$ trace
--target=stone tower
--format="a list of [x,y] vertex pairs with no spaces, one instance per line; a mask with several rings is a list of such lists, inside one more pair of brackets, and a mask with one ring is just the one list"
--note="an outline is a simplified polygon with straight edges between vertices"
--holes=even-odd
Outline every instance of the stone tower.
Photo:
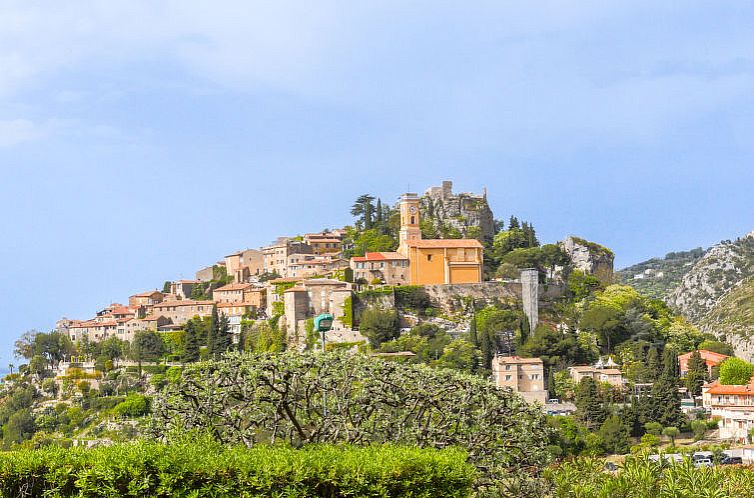
[[399,234],[399,251],[404,252],[406,241],[413,240],[420,240],[422,237],[420,227],[420,213],[419,215],[420,199],[416,193],[406,193],[401,196],[400,203],[400,208],[401,226]]
[[520,277],[522,288],[523,309],[530,325],[530,333],[533,333],[536,328],[538,323],[539,279],[539,273],[537,269],[523,269]]

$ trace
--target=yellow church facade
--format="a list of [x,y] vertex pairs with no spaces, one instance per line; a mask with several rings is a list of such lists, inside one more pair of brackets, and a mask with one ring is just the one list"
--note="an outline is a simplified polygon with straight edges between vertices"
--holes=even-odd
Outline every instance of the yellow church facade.
[[419,198],[417,194],[408,193],[401,196],[400,205],[401,226],[399,238],[400,242],[397,252],[408,258],[408,283],[414,285],[477,283],[482,282],[483,272],[483,245],[476,239],[422,239],[420,227]]

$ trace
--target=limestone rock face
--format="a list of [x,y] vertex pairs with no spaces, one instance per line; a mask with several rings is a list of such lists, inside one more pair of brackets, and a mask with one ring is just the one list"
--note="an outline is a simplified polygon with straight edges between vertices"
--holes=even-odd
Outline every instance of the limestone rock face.
[[598,244],[573,236],[569,236],[559,244],[563,250],[568,256],[575,268],[580,270],[587,274],[597,276],[602,282],[609,282],[612,280],[614,268],[614,253],[610,250]]
[[431,222],[436,232],[435,237],[449,238],[455,235],[471,238],[479,236],[484,239],[491,239],[495,233],[494,215],[486,199],[486,194],[460,193],[456,194],[452,193],[452,181],[444,181],[441,187],[430,187],[421,198],[421,215],[425,223]]
[[723,242],[711,248],[684,276],[679,286],[671,291],[667,299],[668,303],[687,317],[694,323],[698,324],[717,306],[721,299],[734,290],[748,277],[754,275],[754,231],[734,242],[728,241]]

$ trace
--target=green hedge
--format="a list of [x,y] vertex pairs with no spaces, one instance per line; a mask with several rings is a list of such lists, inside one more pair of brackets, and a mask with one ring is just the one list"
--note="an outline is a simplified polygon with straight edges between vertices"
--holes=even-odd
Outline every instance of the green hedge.
[[248,449],[244,447],[226,447],[204,439],[188,443],[164,444],[148,442],[139,442],[92,449],[68,449],[56,448],[0,453],[0,497],[145,497],[287,497],[468,497],[477,472],[466,461],[466,453],[456,449],[434,450],[389,446],[356,447],[346,446],[309,446],[304,449],[263,446]]

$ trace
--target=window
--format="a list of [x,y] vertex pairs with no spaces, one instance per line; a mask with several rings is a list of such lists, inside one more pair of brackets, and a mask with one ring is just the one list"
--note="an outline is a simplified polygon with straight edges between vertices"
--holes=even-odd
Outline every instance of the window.
[[432,261],[432,256],[433,255],[429,254],[427,256],[427,261]]
[[508,371],[511,369],[511,365],[505,365],[505,370]]
[[510,381],[511,379],[511,375],[505,375],[505,381]]
[[416,217],[412,216],[410,218],[410,224],[415,224],[415,218]]

